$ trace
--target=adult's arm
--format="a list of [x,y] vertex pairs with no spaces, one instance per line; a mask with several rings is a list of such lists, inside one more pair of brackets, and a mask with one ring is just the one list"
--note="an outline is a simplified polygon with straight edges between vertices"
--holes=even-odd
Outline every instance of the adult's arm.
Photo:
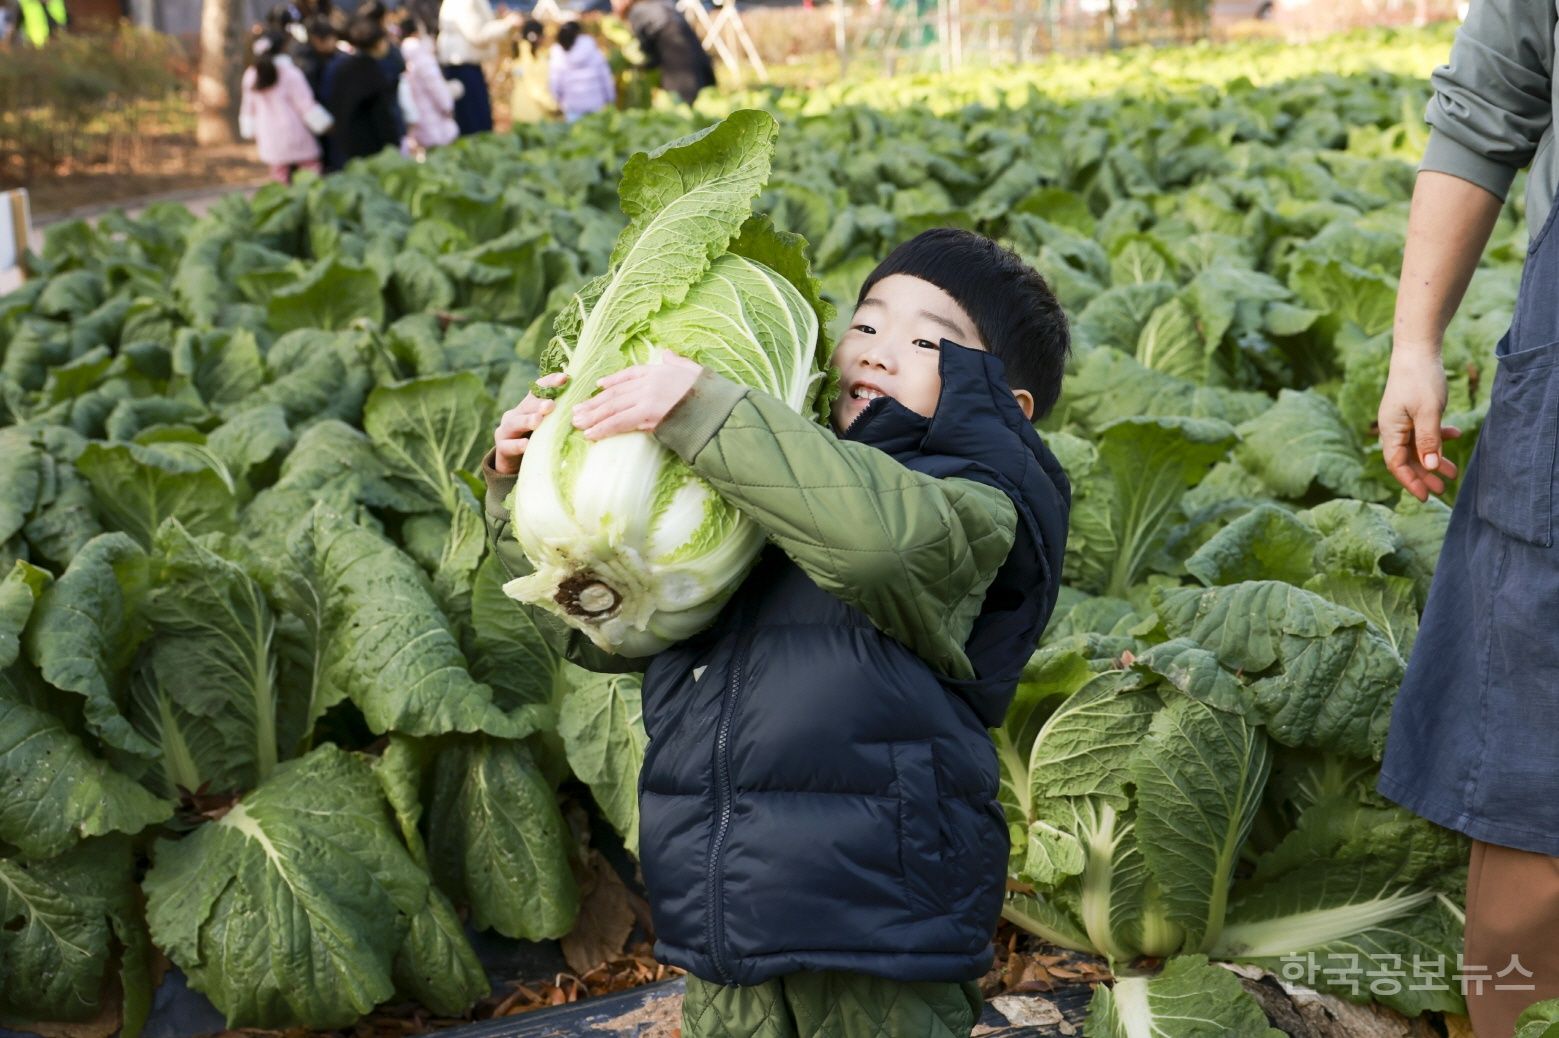
[[480,46],[501,41],[511,33],[512,25],[508,19],[492,17],[490,6],[467,0],[462,0],[456,10],[457,16],[454,20],[458,33],[474,46]]
[[1433,95],[1424,114],[1431,130],[1412,199],[1394,322],[1392,362],[1377,417],[1385,462],[1392,475],[1420,501],[1445,489],[1442,477],[1455,478],[1456,466],[1441,457],[1442,439],[1460,436],[1460,429],[1440,426],[1448,392],[1440,355],[1444,332],[1460,304],[1516,172],[1530,163],[1553,120],[1552,82],[1555,5],[1545,0],[1476,0],[1458,33],[1448,62],[1431,73]]
[[1444,491],[1444,478],[1455,478],[1458,468],[1442,456],[1442,437],[1459,437],[1460,429],[1440,424],[1448,396],[1441,356],[1442,337],[1464,294],[1500,210],[1501,199],[1471,181],[1443,173],[1425,171],[1418,174],[1411,206],[1393,328],[1393,346],[1387,381],[1377,415],[1385,464],[1396,480],[1421,501]]
[[1432,129],[1420,170],[1445,173],[1479,185],[1502,202],[1517,171],[1528,166],[1553,118],[1552,69],[1556,11],[1554,3],[1543,0],[1475,0],[1464,25],[1458,30],[1448,62],[1430,74],[1434,92],[1424,115]]

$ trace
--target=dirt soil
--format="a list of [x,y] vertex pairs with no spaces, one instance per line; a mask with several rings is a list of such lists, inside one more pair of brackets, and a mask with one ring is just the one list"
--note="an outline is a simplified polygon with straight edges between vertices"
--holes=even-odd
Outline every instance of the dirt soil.
[[165,132],[140,141],[130,167],[85,166],[37,181],[28,188],[35,223],[49,222],[85,210],[98,209],[120,203],[143,202],[149,197],[196,189],[251,186],[267,179],[267,168],[256,159],[253,143],[205,147],[196,146],[192,136]]

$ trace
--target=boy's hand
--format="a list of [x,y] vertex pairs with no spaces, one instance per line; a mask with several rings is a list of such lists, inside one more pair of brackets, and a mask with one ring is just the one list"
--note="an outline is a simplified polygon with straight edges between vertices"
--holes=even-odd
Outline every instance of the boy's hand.
[[[504,413],[494,433],[495,452],[494,467],[500,474],[511,475],[518,472],[521,459],[528,446],[530,435],[555,405],[555,401],[537,398],[534,394],[528,394],[520,404]],[[569,376],[562,372],[557,372],[536,380],[538,385],[550,387],[562,386]]]
[[575,427],[583,430],[587,439],[594,440],[621,433],[635,431],[653,432],[670,411],[685,397],[703,370],[699,364],[663,349],[660,363],[635,365],[599,380],[602,392],[574,406],[572,414]]

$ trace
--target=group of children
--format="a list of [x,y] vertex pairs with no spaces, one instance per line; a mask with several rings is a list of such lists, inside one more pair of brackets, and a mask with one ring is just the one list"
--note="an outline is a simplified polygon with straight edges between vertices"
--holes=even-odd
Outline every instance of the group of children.
[[[368,0],[341,30],[331,17],[318,13],[303,22],[290,7],[275,8],[253,45],[254,60],[242,79],[240,127],[242,137],[255,142],[260,159],[278,182],[289,183],[298,170],[339,171],[350,159],[372,155],[390,146],[408,154],[449,144],[460,135],[454,110],[464,88],[458,79],[447,78],[440,64],[431,29],[412,14],[388,10],[380,0]],[[528,75],[547,83],[549,108],[570,122],[616,103],[613,74],[602,51],[577,22],[564,22],[544,62],[540,60],[545,34],[539,22],[525,22],[522,45],[531,50]]]

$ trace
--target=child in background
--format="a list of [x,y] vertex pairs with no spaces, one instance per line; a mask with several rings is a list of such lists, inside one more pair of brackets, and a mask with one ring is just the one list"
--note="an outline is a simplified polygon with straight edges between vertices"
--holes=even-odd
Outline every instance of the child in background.
[[568,21],[560,26],[549,59],[549,87],[568,123],[614,104],[616,99],[615,84],[608,64],[592,36],[583,33],[578,21]]
[[510,67],[512,84],[510,103],[512,124],[541,122],[553,119],[559,114],[548,83],[549,73],[549,60],[544,45],[544,28],[541,22],[530,17],[523,22]]
[[444,79],[432,42],[424,38],[416,19],[408,14],[399,24],[402,39],[401,51],[407,67],[401,79],[418,118],[408,130],[417,146],[425,149],[446,145],[458,137],[458,127],[453,117],[456,95],[452,89],[462,86],[457,82]]
[[388,81],[396,86],[397,92],[396,118],[400,132],[398,139],[404,141],[411,125],[418,121],[419,116],[409,90],[408,84],[404,81],[405,61],[400,46],[400,18],[392,15],[383,0],[369,0],[357,10],[356,17],[374,21],[384,30],[387,42],[387,48],[378,60],[381,70]]
[[[306,77],[316,102],[328,111],[329,103],[326,87],[331,78],[332,67],[347,55],[341,50],[338,32],[328,16],[316,13],[307,23],[307,47],[295,52],[300,56],[294,60]],[[328,132],[316,135],[320,147],[323,166],[326,170],[339,169],[341,163],[332,161],[332,141]]]
[[339,37],[336,29],[327,16],[316,15],[307,22],[307,34],[308,46],[295,61],[307,79],[316,101],[323,105],[328,105],[324,86],[325,76],[331,64],[343,56],[339,48]]
[[270,167],[272,179],[289,184],[297,169],[321,170],[321,152],[316,135],[328,132],[332,122],[330,114],[316,101],[306,78],[285,52],[288,38],[283,32],[271,31],[254,43],[255,62],[245,71],[241,84],[240,129],[242,138],[255,141],[260,160]]
[[380,64],[390,47],[382,25],[372,19],[356,18],[349,25],[346,37],[354,52],[336,65],[327,84],[331,113],[336,121],[332,135],[331,159],[343,165],[353,158],[371,156],[386,147],[399,147],[402,134],[398,116],[397,85],[385,77]]
[[[776,399],[671,353],[600,379],[601,390],[559,416],[592,440],[633,431],[651,434],[767,534],[769,545],[712,626],[646,660],[610,656],[542,610],[522,605],[555,650],[591,670],[643,670],[642,713],[648,737],[639,784],[639,854],[660,960],[687,970],[681,1038],[968,1038],[984,1004],[978,982],[992,964],[1011,848],[991,727],[1001,725],[1024,667],[1054,609],[1061,581],[1072,491],[1064,470],[1032,426],[1059,398],[1070,339],[1067,318],[1042,277],[1015,255],[972,231],[936,228],[898,247],[868,276],[832,360],[842,386],[827,428]],[[506,510],[531,433],[556,405],[531,395],[503,416],[483,465],[490,536],[499,562],[516,578],[530,570]],[[563,385],[562,371],[538,384]]]

